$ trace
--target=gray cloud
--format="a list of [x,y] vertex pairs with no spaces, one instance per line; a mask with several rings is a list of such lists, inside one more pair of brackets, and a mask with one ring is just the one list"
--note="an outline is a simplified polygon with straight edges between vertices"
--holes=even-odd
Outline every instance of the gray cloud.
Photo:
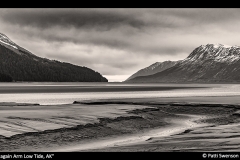
[[130,75],[134,73],[138,70],[151,64],[157,61],[172,60],[177,60],[182,59],[188,56],[192,50],[202,44],[213,43],[222,43],[232,45],[240,45],[238,39],[240,35],[239,29],[240,25],[240,9],[206,9],[199,8],[183,9],[172,8],[150,9],[115,9],[0,9],[0,32],[3,32],[15,42],[38,56],[70,62],[79,65],[83,65],[94,69],[102,74],[113,76]]
[[141,29],[145,27],[175,28],[191,26],[192,25],[216,24],[217,23],[222,24],[227,21],[238,20],[240,9],[236,9],[212,8],[208,9],[204,8],[184,9],[171,8],[171,9],[164,8],[160,9],[116,9],[118,8],[110,9],[44,9],[37,8],[33,9],[1,9],[1,19],[8,23],[23,26],[29,26],[36,27],[42,29],[46,29],[57,26],[66,27],[66,28],[73,27],[80,29],[95,29],[99,31],[107,31],[120,26],[125,25],[135,28]]
[[[2,20],[7,23],[18,26],[27,28],[25,32],[30,37],[35,36],[50,41],[72,42],[80,44],[84,44],[103,45],[108,47],[129,50],[137,52],[149,52],[158,54],[162,47],[157,45],[149,47],[144,45],[145,41],[151,41],[151,38],[158,34],[160,32],[174,32],[176,28],[183,31],[191,32],[191,30],[200,30],[202,25],[207,25],[214,24],[222,19],[229,20],[229,16],[226,16],[224,9],[187,9],[183,10],[175,9],[7,9],[1,16]],[[231,10],[231,19],[240,11],[238,10]],[[32,28],[36,28],[31,33]],[[216,18],[217,15],[222,18]]]
[[2,19],[12,24],[16,24],[20,25],[36,27],[41,29],[45,29],[56,26],[66,27],[66,28],[70,27],[81,28],[85,29],[94,28],[100,31],[106,31],[117,26],[122,25],[128,25],[135,28],[140,28],[145,25],[143,21],[137,19],[137,18],[129,16],[124,14],[120,14],[116,13],[113,9],[109,10],[79,9],[15,9],[10,9],[2,15]]

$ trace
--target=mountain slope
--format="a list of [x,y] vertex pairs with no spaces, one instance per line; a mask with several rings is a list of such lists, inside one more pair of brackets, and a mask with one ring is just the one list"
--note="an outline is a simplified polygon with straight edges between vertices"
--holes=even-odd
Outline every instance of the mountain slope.
[[173,66],[179,62],[177,61],[166,61],[162,62],[157,62],[145,68],[138,71],[128,78],[126,81],[134,78],[140,76],[146,76],[154,74],[160,72]]
[[[15,81],[36,81],[41,82],[45,81],[54,82],[107,82],[107,79],[97,72],[93,70],[86,67],[82,67],[68,63],[56,61],[57,60],[51,60],[44,58],[39,57],[35,55],[11,41],[6,35],[0,33],[0,76],[3,75]],[[4,81],[4,78],[0,78],[0,81]]]
[[174,66],[163,71],[149,76],[145,76],[137,77],[128,81],[129,82],[173,82],[177,83],[182,82],[203,82],[201,83],[207,82],[211,83],[216,82],[240,82],[240,47],[236,46],[230,46],[219,44],[209,44],[205,45],[202,45],[193,50],[193,52],[185,59],[179,63]]

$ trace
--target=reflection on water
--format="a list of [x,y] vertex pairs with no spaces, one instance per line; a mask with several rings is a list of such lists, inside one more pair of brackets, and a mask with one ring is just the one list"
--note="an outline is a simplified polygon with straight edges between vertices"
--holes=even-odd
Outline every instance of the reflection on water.
[[[77,101],[95,99],[106,99],[129,98],[145,98],[168,97],[179,97],[202,96],[233,96],[240,95],[240,85],[236,84],[231,84],[233,85],[227,84],[216,85],[208,84],[134,84],[135,86],[138,85],[145,86],[149,85],[154,86],[193,86],[191,87],[198,86],[208,87],[210,88],[182,89],[173,90],[157,91],[139,91],[117,92],[78,92],[60,93],[62,92],[56,93],[20,93],[0,94],[0,102],[7,102],[28,103],[38,103],[42,105],[65,104],[69,104]],[[42,85],[44,86],[55,85],[55,86],[59,85],[69,86],[73,85],[84,86],[84,83],[79,83],[79,85],[76,83],[64,83],[61,85],[61,83],[19,83],[20,86],[27,85],[27,86],[31,85],[32,86],[36,85],[38,86]],[[96,85],[101,86],[106,86],[107,83],[102,84],[98,83],[86,83],[85,86],[92,86]],[[132,86],[129,84],[121,84],[115,83],[114,85],[121,86],[125,85]],[[18,86],[17,82],[11,85],[11,83],[7,83],[7,85],[12,86]],[[6,85],[5,83],[0,83],[0,87]]]

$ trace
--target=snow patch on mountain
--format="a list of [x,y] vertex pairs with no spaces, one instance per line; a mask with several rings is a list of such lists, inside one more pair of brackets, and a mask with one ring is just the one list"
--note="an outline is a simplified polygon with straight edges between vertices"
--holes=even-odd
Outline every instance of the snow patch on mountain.
[[0,42],[10,46],[16,49],[19,49],[17,47],[5,42],[0,39]]
[[187,62],[192,62],[196,63],[201,62],[204,60],[212,59],[215,61],[220,62],[224,62],[231,63],[235,61],[240,60],[240,47],[238,46],[233,46],[221,44],[209,44],[205,45],[202,45],[195,49],[184,61]]
[[1,33],[0,34],[0,42],[6,45],[13,47],[14,49],[18,49],[18,48],[15,43],[10,40],[7,36]]
[[227,48],[231,48],[232,46],[224,44],[218,44],[220,43],[216,44],[213,44],[214,48],[217,48],[223,46],[221,47]]

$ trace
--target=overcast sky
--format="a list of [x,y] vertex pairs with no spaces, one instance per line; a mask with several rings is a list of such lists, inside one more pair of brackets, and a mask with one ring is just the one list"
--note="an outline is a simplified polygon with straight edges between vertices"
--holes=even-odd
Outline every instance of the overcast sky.
[[88,67],[99,72],[110,81],[123,81],[138,70],[146,67],[156,62],[162,62],[168,60],[180,60],[186,58],[196,47],[210,43],[218,43],[230,45],[240,45],[240,9],[206,9],[196,8],[192,9],[174,8],[170,9],[166,8],[152,9],[74,9],[15,9],[6,9],[0,8],[0,32],[5,34],[14,42],[38,56],[61,61],[68,62],[78,65]]

